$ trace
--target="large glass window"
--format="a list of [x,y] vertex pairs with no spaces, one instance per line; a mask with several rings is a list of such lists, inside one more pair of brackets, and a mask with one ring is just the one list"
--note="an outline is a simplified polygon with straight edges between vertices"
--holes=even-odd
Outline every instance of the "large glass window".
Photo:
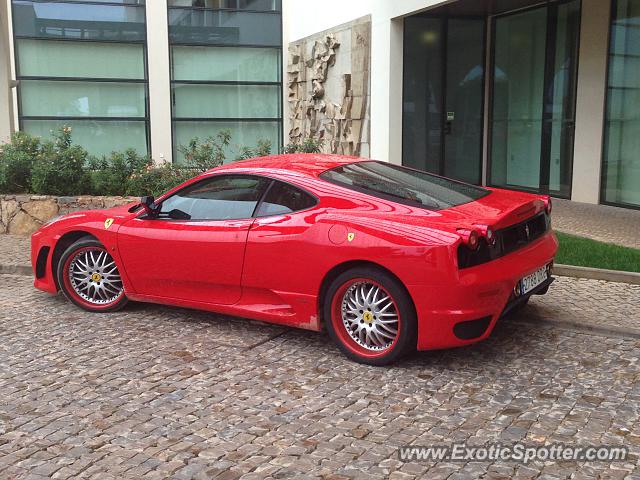
[[484,91],[484,54],[485,20],[481,18],[458,18],[414,16],[405,19],[405,49],[403,129],[403,164],[472,183],[480,183],[482,168],[482,131],[483,119],[482,106]]
[[640,126],[640,0],[615,0],[610,42],[608,92],[605,132],[605,144],[603,160],[602,200],[606,203],[628,206],[640,207]]
[[134,147],[142,154],[148,154],[148,122],[144,0],[94,0],[85,2],[77,0],[53,1],[12,0],[19,99],[19,113],[21,129],[30,133],[48,137],[51,131],[65,125],[72,127],[73,141],[81,145],[94,155],[107,155],[112,151]]
[[13,0],[13,9],[15,29],[15,35],[19,37],[58,38],[103,40],[116,41],[134,41],[143,42],[145,38],[145,12],[143,8],[138,8],[133,1],[122,5],[114,5],[82,4],[82,2],[41,2],[26,0]]
[[231,159],[240,146],[255,146],[259,140],[270,140],[275,151],[280,149],[282,136],[281,107],[282,84],[281,73],[282,57],[281,2],[274,0],[169,0],[169,33],[171,49],[172,106],[174,154],[178,162],[183,161],[178,146],[187,144],[192,137],[204,138],[215,135],[222,130],[230,130],[232,138],[227,157]]
[[532,190],[568,198],[570,194],[573,157],[578,46],[579,39],[580,5],[579,0],[566,0],[498,17],[495,21],[492,122],[491,127],[490,184],[503,187]]

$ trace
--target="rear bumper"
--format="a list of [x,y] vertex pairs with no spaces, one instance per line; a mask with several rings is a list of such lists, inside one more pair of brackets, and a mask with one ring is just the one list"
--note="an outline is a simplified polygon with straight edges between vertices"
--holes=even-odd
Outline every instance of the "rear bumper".
[[[447,348],[467,345],[483,340],[490,335],[498,319],[517,305],[512,296],[514,288],[523,277],[552,262],[557,252],[558,244],[554,234],[551,231],[526,247],[496,260],[471,268],[459,270],[456,281],[448,284],[412,286],[408,288],[416,306],[418,318],[418,336],[417,349],[422,350]],[[520,302],[534,294],[543,292],[553,280],[551,279],[518,300]]]

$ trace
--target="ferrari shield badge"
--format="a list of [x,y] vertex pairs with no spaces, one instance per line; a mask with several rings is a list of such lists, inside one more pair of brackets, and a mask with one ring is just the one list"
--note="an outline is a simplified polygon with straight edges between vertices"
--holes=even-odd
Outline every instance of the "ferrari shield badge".
[[109,229],[110,227],[113,223],[114,219],[113,218],[109,218],[105,220],[104,225],[105,229]]
[[355,236],[355,234],[351,232],[349,234],[348,232],[347,238],[348,242],[352,242],[354,240]]

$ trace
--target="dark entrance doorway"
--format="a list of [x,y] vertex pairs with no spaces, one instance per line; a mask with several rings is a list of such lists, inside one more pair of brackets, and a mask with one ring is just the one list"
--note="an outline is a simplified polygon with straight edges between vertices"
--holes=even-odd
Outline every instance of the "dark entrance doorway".
[[409,166],[476,184],[482,183],[483,123],[483,108],[485,67],[485,19],[481,17],[414,16],[405,19],[404,59],[403,148],[403,164]]
[[580,16],[580,0],[571,0],[553,3],[495,17],[493,24],[493,63],[491,85],[492,97],[489,183],[496,186],[548,193],[563,197],[570,197],[573,157],[577,68]]

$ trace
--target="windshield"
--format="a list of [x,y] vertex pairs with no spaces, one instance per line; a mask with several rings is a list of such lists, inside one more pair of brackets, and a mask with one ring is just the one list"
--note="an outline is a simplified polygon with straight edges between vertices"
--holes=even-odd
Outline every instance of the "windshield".
[[421,171],[377,161],[366,161],[340,166],[322,173],[319,177],[329,182],[380,198],[433,210],[441,210],[477,200],[489,194],[489,190],[460,182],[429,174]]

